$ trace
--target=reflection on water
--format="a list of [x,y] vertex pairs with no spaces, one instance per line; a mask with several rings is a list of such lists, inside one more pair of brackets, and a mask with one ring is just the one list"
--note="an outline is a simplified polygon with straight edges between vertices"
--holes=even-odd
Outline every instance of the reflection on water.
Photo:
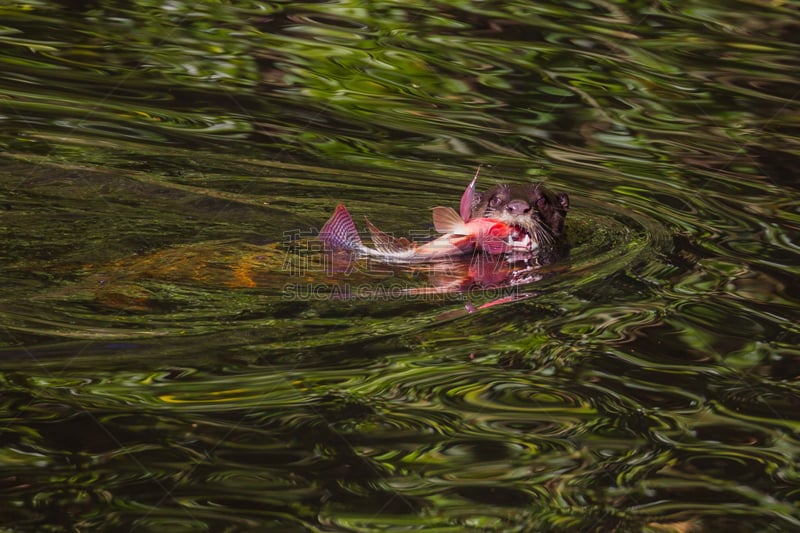
[[[797,140],[798,9],[788,2],[696,3],[416,3],[202,4],[138,1],[130,5],[101,1],[67,6],[46,1],[0,7],[0,246],[1,516],[15,530],[129,529],[354,531],[391,530],[784,531],[798,528],[800,393]],[[431,234],[430,206],[455,206],[479,161],[482,183],[543,181],[570,194],[569,254],[503,304],[480,307],[508,295],[498,288],[443,295],[411,290],[431,282],[425,274],[400,268],[338,272],[323,267],[313,236],[338,202],[399,236]]]

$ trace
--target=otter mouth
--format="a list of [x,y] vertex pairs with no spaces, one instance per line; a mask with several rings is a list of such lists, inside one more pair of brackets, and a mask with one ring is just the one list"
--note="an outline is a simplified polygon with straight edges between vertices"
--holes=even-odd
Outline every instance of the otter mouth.
[[512,252],[529,252],[538,248],[538,242],[534,240],[532,235],[529,230],[524,227],[517,224],[511,224],[512,231],[509,234],[506,242]]
[[494,211],[486,215],[495,218],[508,225],[511,229],[506,241],[509,251],[514,252],[530,253],[539,249],[543,238],[547,239],[539,223],[532,217],[513,214],[505,211]]

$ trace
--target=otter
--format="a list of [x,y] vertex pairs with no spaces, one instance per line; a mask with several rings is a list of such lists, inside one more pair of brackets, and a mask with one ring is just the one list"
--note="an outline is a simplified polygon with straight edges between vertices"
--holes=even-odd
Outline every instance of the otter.
[[472,195],[469,208],[470,218],[484,217],[496,219],[519,228],[534,242],[538,243],[541,248],[553,247],[559,244],[564,234],[566,214],[569,208],[569,196],[564,192],[555,193],[544,187],[541,183],[523,184],[501,183],[482,193],[476,192]]

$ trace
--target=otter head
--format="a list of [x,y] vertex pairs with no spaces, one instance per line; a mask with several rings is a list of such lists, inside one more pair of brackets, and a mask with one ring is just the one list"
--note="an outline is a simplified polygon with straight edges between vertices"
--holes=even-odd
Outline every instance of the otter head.
[[547,189],[540,183],[531,184],[499,184],[483,193],[475,193],[470,211],[470,218],[484,217],[497,219],[520,230],[522,238],[529,237],[531,241],[541,246],[552,245],[562,236],[569,203],[568,195],[564,193],[554,193]]

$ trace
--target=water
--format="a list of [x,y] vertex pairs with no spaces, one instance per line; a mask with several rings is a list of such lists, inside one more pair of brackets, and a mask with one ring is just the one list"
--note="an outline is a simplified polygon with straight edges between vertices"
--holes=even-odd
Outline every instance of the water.
[[[364,3],[118,3],[99,0],[88,4],[12,3],[0,7],[0,233],[1,521],[7,530],[388,531],[788,531],[800,528],[800,394],[798,125],[798,8],[793,2],[774,2]],[[426,274],[397,268],[331,273],[322,266],[312,236],[339,203],[396,235],[430,233],[430,206],[457,204],[479,162],[481,189],[502,181],[540,181],[570,195],[570,256],[547,267],[541,279],[513,287],[520,299],[466,313],[506,295],[503,287],[432,297],[392,291],[427,285]]]

